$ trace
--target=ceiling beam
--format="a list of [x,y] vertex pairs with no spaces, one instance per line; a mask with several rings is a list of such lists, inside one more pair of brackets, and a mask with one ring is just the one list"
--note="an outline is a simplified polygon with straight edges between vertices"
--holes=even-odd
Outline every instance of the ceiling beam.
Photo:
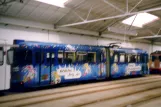
[[104,0],[104,4],[105,3],[109,5],[117,10],[122,13],[126,13],[124,11],[111,3],[107,0]]
[[132,12],[143,0],[141,0],[128,12]]
[[53,24],[42,23],[40,22],[33,21],[21,19],[10,17],[5,16],[1,16],[0,19],[0,24],[14,25],[23,27],[32,28],[47,30],[53,31],[57,31],[70,33],[77,34],[88,35],[95,36],[99,36],[99,33],[95,31],[86,30],[74,28],[69,27],[61,28],[57,27],[59,28],[55,28]]
[[14,2],[18,2],[23,3],[23,0],[4,0],[0,2],[0,7],[3,6],[7,6],[5,5],[12,4]]
[[72,23],[71,24],[59,25],[59,27],[66,27],[80,25],[90,23],[101,21],[111,19],[118,18],[122,17],[129,16],[144,12],[150,12],[154,11],[161,10],[161,7],[157,7],[159,8],[154,8],[140,11],[137,12],[127,13],[119,15],[107,17],[98,19],[90,20],[86,21],[86,20],[82,22]]
[[75,5],[74,7],[69,10],[69,12],[68,12],[63,16],[55,22],[55,24],[59,23],[62,19],[71,13],[73,9],[75,11],[77,9],[81,6],[81,4],[85,2],[85,0],[81,1],[80,3]]
[[[124,17],[120,19],[115,20],[115,22],[111,21],[111,23],[104,24],[106,25],[104,26],[99,30],[102,32],[106,31],[108,27],[110,27],[114,25],[124,19],[126,19],[127,15],[126,17]],[[131,9],[129,12],[129,8],[134,8],[132,9],[138,11],[138,9],[136,8],[138,5],[137,6],[138,2],[135,6],[131,6],[128,2],[130,1],[126,0],[126,12],[129,13],[130,13]],[[118,5],[125,6],[125,4],[121,2],[118,1],[116,2],[120,4]],[[113,2],[114,2],[114,1],[113,0]]]
[[[1,24],[4,25],[9,25],[13,26],[11,25],[22,27],[38,29],[51,31],[58,32],[62,32],[74,34],[84,35],[87,36],[100,38],[99,36],[99,32],[87,30],[79,29],[70,27],[60,28],[56,28],[52,25],[54,24],[49,24],[33,21],[21,19],[10,17],[5,16],[1,16],[0,19],[0,26]],[[123,41],[123,37],[119,36],[121,35],[107,34],[103,34],[103,36],[101,37],[115,40],[118,40]],[[140,40],[140,42],[149,43],[151,42],[147,40]],[[126,40],[129,41],[129,40],[130,39]],[[137,40],[136,42],[138,42]]]

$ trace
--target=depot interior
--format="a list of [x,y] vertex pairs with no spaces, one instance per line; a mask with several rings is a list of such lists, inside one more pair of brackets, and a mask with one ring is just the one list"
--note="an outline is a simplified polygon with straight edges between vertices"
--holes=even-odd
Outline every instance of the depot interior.
[[161,50],[161,34],[161,0],[60,0],[55,2],[50,0],[0,0],[0,37],[1,41],[5,40],[9,44],[13,44],[13,39],[21,39],[31,41],[51,42],[56,43],[74,44],[97,45],[102,45],[107,46],[111,43],[121,42],[120,46],[122,47],[139,48],[147,51],[149,54],[157,50]]

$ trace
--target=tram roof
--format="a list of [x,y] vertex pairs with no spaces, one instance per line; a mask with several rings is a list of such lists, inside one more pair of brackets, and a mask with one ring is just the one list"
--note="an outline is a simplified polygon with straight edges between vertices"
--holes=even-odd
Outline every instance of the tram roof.
[[58,50],[73,51],[78,51],[76,50],[83,51],[101,51],[105,50],[105,47],[103,46],[98,46],[86,45],[82,45],[68,44],[64,44],[52,43],[38,42],[24,41],[26,42],[22,42],[18,44],[21,48],[36,49],[42,48],[45,49],[53,49]]
[[112,48],[110,49],[116,52],[123,53],[130,53],[137,54],[148,53],[146,51],[141,49],[135,48]]
[[[19,45],[19,47],[29,49],[41,49],[39,48],[48,49],[62,50],[69,51],[79,51],[77,50],[82,51],[105,51],[105,47],[108,48],[109,48],[114,51],[128,53],[145,53],[147,52],[141,49],[135,48],[111,48],[107,46],[102,46],[86,45],[66,44],[51,43],[43,42],[28,41],[24,41],[20,40],[22,41],[15,43]],[[17,41],[19,41],[18,39]]]

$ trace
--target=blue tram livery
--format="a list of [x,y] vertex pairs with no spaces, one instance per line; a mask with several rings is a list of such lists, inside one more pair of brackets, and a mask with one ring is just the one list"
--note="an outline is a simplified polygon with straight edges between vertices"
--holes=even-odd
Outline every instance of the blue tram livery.
[[81,45],[59,44],[51,43],[35,42],[20,40],[14,40],[14,43],[20,47],[16,48],[12,48],[14,54],[13,61],[11,69],[11,84],[17,84],[22,85],[25,87],[35,87],[51,85],[62,83],[74,82],[88,80],[104,79],[111,78],[116,78],[124,76],[133,75],[144,75],[149,73],[147,64],[148,60],[148,56],[147,52],[140,49],[117,48],[110,47],[106,46],[93,46]]

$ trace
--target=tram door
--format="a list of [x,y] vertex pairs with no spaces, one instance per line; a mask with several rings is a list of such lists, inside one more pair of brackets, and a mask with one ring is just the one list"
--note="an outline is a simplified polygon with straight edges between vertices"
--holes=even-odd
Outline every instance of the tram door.
[[107,78],[110,77],[110,52],[109,48],[106,48],[106,68]]
[[55,60],[55,52],[53,51],[49,51],[45,50],[47,51],[42,52],[42,61],[41,66],[40,70],[41,68],[40,73],[40,85],[46,85],[51,84],[51,80],[52,76],[51,73],[52,75],[51,71],[52,73],[52,67],[54,66]]
[[142,69],[143,67],[143,75],[148,73],[148,65],[147,67],[148,59],[148,55],[144,55],[142,57],[144,58],[142,59],[143,65]]
[[42,54],[40,49],[38,50],[34,50],[34,55],[35,61],[34,59],[35,63],[34,61],[34,67],[36,70],[37,71],[35,76],[38,76],[34,78],[36,78],[35,81],[35,85],[40,85],[40,80],[41,82],[40,78],[41,70],[41,66],[43,58]]

